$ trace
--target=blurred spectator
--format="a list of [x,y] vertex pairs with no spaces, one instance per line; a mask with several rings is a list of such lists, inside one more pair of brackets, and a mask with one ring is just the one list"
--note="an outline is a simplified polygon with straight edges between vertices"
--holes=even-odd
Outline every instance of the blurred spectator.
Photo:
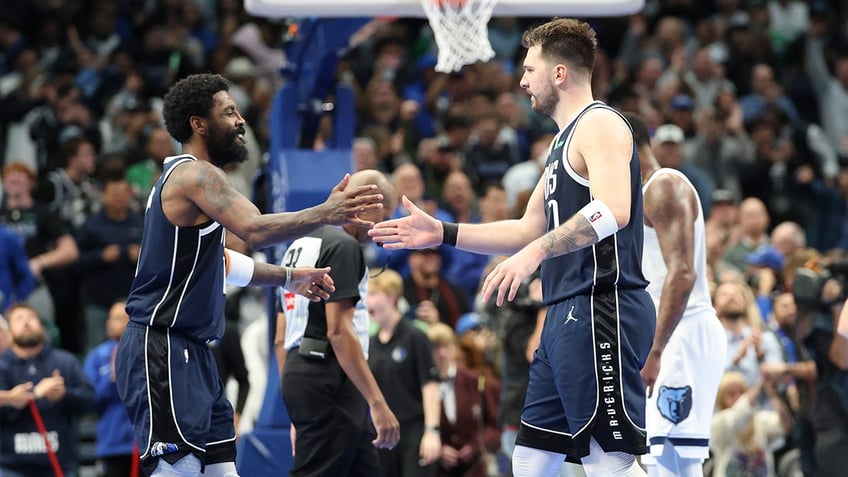
[[812,195],[811,202],[817,205],[817,209],[806,229],[809,245],[823,252],[827,252],[835,249],[848,250],[848,164],[840,167],[838,174],[832,184],[810,176],[808,193]]
[[384,270],[369,280],[366,302],[372,321],[378,325],[378,331],[370,337],[368,362],[373,374],[385,397],[388,405],[395,413],[400,424],[401,439],[394,449],[379,449],[381,473],[385,477],[434,476],[442,444],[440,438],[440,405],[438,377],[434,368],[432,347],[425,333],[410,321],[403,318],[397,304],[403,293],[403,281],[399,274],[391,270]]
[[126,409],[118,394],[115,382],[114,360],[118,342],[128,323],[129,318],[125,310],[125,301],[115,301],[108,312],[108,318],[105,323],[105,335],[107,339],[89,351],[83,364],[83,369],[94,388],[94,406],[98,414],[96,456],[100,470],[99,477],[126,477],[131,475],[132,466],[137,466],[136,475],[142,475],[135,438]]
[[537,326],[537,320],[543,320],[546,309],[541,302],[541,284],[538,274],[534,274],[521,285],[515,299],[503,307],[487,306],[486,310],[493,322],[498,323],[498,337],[503,360],[501,368],[502,388],[500,399],[501,413],[499,419],[502,426],[501,447],[504,454],[511,459],[515,444],[529,378],[529,366],[536,347],[530,338]]
[[48,173],[45,181],[38,186],[35,196],[36,200],[47,205],[50,211],[56,214],[63,222],[68,229],[75,231],[83,224],[88,216],[100,210],[101,204],[101,192],[99,186],[92,177],[95,171],[96,161],[96,152],[93,144],[85,138],[71,138],[61,144],[58,155],[59,168],[53,170]]
[[747,123],[766,112],[767,108],[773,105],[780,109],[789,119],[793,123],[799,120],[799,115],[795,106],[791,99],[783,93],[781,86],[776,80],[773,67],[767,63],[758,63],[751,69],[750,89],[749,93],[740,97],[739,101],[743,114],[743,121]]
[[714,227],[725,230],[729,233],[738,226],[739,206],[737,200],[737,196],[729,190],[725,189],[715,189],[711,198],[712,206],[711,211],[706,221],[707,228]]
[[[454,171],[449,174],[445,181],[444,186],[442,200],[444,207],[453,217],[451,222],[478,223],[483,221],[479,210],[483,199],[478,199],[468,177],[463,171]],[[479,286],[483,270],[489,260],[489,256],[452,248],[446,248],[440,252],[449,255],[449,260],[444,263],[443,272],[445,276],[450,277],[451,281],[461,288],[465,296],[469,301],[469,307],[473,307],[473,300]],[[498,196],[499,189],[495,185],[486,187],[488,204],[490,213],[497,206],[494,202],[506,199],[503,195]],[[494,220],[489,215],[488,220]]]
[[478,194],[482,193],[483,187],[490,182],[500,182],[509,168],[518,161],[508,143],[504,142],[500,135],[503,125],[499,117],[493,112],[478,117],[474,122],[472,137],[465,153],[464,169],[471,180],[475,190]]
[[506,172],[501,182],[505,190],[507,207],[511,210],[516,205],[516,198],[519,193],[523,191],[532,191],[536,186],[544,170],[545,163],[547,159],[547,152],[550,144],[553,139],[553,135],[545,134],[535,140],[530,149],[530,154],[526,161],[520,162],[510,167]]
[[660,166],[676,169],[683,173],[693,185],[701,198],[701,202],[704,216],[708,216],[710,212],[712,193],[715,187],[710,177],[701,168],[690,161],[684,159],[683,150],[685,139],[684,131],[675,124],[665,124],[656,129],[652,141],[653,149]]
[[[87,218],[101,209],[102,205],[101,189],[92,177],[96,163],[96,152],[94,144],[84,137],[73,137],[62,142],[56,155],[58,167],[48,172],[45,179],[35,190],[35,201],[47,204],[48,210],[57,215],[69,232],[76,234]],[[80,299],[81,292],[80,281],[74,279],[75,271],[70,267],[54,267],[49,276],[50,291],[57,311],[57,319],[66,325],[60,327],[63,331],[78,327],[84,306]],[[118,296],[109,296],[106,301],[102,317],[97,326],[97,341],[89,343],[79,350],[84,352],[103,339],[102,330],[107,308]],[[63,332],[63,346],[73,350],[78,350],[78,332],[72,337]],[[129,285],[119,295],[125,295]]]
[[739,180],[743,195],[747,197],[756,197],[762,200],[768,209],[771,220],[776,223],[788,220],[796,221],[804,227],[815,206],[809,205],[801,192],[803,185],[797,178],[804,159],[798,154],[798,150],[791,134],[782,127],[782,118],[770,113],[759,116],[748,124],[749,133],[755,145],[755,159],[752,163],[744,165],[739,172]]
[[[35,309],[25,305],[17,305],[8,310],[7,315],[12,338],[12,346],[0,358],[0,389],[8,390],[19,384],[33,382],[32,397],[36,410],[0,406],[0,470],[4,477],[45,477],[55,475],[47,452],[55,452],[64,475],[71,477],[76,475],[77,465],[77,439],[76,419],[90,409],[94,395],[92,385],[85,376],[77,359],[70,352],[52,347],[46,340],[45,330]],[[47,435],[41,435],[36,422],[42,419]],[[45,445],[50,442],[50,451]]]
[[735,243],[731,242],[723,258],[730,264],[737,268],[741,273],[747,269],[746,258],[747,254],[769,244],[770,240],[767,233],[770,222],[770,218],[764,203],[759,198],[745,198],[739,205],[738,218],[739,236]]
[[77,241],[80,252],[80,257],[75,268],[75,273],[81,274],[84,303],[85,329],[85,350],[90,350],[105,339],[103,326],[107,318],[109,308],[119,299],[127,295],[134,276],[138,260],[143,224],[143,217],[130,209],[132,191],[122,175],[105,178],[103,189],[103,210],[89,217],[77,233]]
[[836,305],[817,310],[813,318],[812,329],[806,341],[815,360],[818,376],[816,386],[814,411],[815,435],[816,475],[834,476],[843,474],[848,466],[848,454],[844,450],[848,444],[848,338],[836,330],[844,332],[848,305],[839,301]]
[[26,301],[36,284],[35,280],[30,271],[26,253],[17,235],[4,226],[0,224],[0,313],[15,303]]
[[730,241],[731,230],[719,226],[714,224],[707,223],[705,229],[705,242],[707,257],[707,272],[709,276],[711,291],[719,284],[729,281],[737,281],[744,282],[745,278],[742,272],[724,259],[724,254]]
[[446,135],[441,135],[435,139],[437,140],[436,146],[432,153],[422,158],[419,158],[419,163],[421,170],[421,174],[424,179],[426,194],[434,198],[438,198],[442,196],[445,181],[451,172],[462,169],[462,162],[460,158],[460,152],[463,145],[458,146],[454,145]]
[[[741,475],[776,476],[773,452],[783,441],[784,436],[791,430],[791,418],[784,404],[777,395],[774,382],[760,378],[750,384],[740,372],[727,371],[720,383],[716,406],[718,411],[713,417],[710,444],[713,455],[713,477],[727,477]],[[757,405],[763,391],[774,408],[769,410],[758,409]]]
[[74,263],[79,255],[76,242],[71,234],[67,231],[58,217],[41,204],[36,203],[31,194],[35,179],[35,173],[21,163],[13,163],[3,167],[2,176],[5,193],[4,200],[0,207],[0,222],[16,234],[26,250],[30,270],[37,279],[45,278],[33,292],[29,300],[50,329],[55,329],[56,323],[61,327],[63,338],[63,346],[73,349],[79,348],[76,325],[72,320],[63,320],[67,316],[59,313],[62,309],[55,306],[56,302],[62,303],[54,295],[54,290],[62,288],[61,275],[53,272]]
[[431,324],[441,322],[453,327],[461,315],[470,310],[469,301],[460,287],[445,277],[439,247],[427,249],[411,250],[408,258],[409,262],[410,276],[404,280],[404,296],[412,311],[412,315],[416,318]]
[[803,341],[808,331],[810,320],[808,316],[801,318],[792,293],[783,293],[775,297],[769,322],[769,326],[778,338],[785,364],[777,364],[763,365],[761,370],[765,379],[773,381],[778,385],[778,391],[785,400],[793,418],[794,426],[790,443],[799,449],[800,467],[805,475],[814,475],[815,467],[815,441],[813,411],[817,372],[816,365]]
[[729,89],[735,89],[732,83],[723,77],[723,70],[720,64],[715,61],[709,47],[703,46],[694,51],[691,61],[691,68],[681,73],[683,81],[693,93],[696,112],[712,108],[720,92]]
[[468,175],[461,170],[454,170],[447,175],[444,181],[440,202],[443,208],[450,213],[454,222],[472,222],[476,223],[480,221],[476,191],[472,187],[471,181]]
[[720,283],[714,294],[714,307],[727,335],[727,356],[725,369],[729,371],[737,371],[744,376],[748,384],[754,384],[760,377],[760,364],[765,363],[784,363],[778,341],[771,331],[763,328],[763,321],[754,302],[752,292],[746,284],[735,282]]
[[462,366],[477,371],[497,387],[499,394],[501,389],[500,374],[500,359],[497,339],[488,315],[472,311],[462,315],[455,325],[455,329],[461,353],[456,361]]
[[668,114],[669,123],[677,126],[683,131],[686,138],[690,139],[694,137],[696,131],[695,116],[694,112],[696,105],[694,100],[689,94],[677,94],[670,99],[668,109]]
[[797,252],[806,247],[806,239],[804,231],[797,223],[790,221],[785,221],[778,224],[772,231],[770,235],[770,242],[772,246],[784,259],[790,258]]
[[130,165],[126,168],[126,179],[132,188],[135,198],[142,204],[146,203],[147,198],[153,185],[161,173],[164,159],[175,154],[175,149],[171,139],[164,127],[157,125],[149,125],[142,130],[141,142],[144,146],[145,156],[142,160]]
[[754,145],[742,126],[741,120],[736,124],[717,110],[705,109],[698,113],[696,136],[691,140],[692,162],[707,173],[718,190],[725,190],[735,197],[741,197],[741,187],[739,183],[738,175],[741,167],[754,161]]
[[428,329],[428,336],[433,345],[434,359],[439,376],[442,380],[440,387],[440,394],[442,403],[441,432],[442,449],[438,477],[482,477],[493,474],[489,467],[495,465],[493,453],[499,448],[500,432],[497,422],[498,414],[498,389],[482,375],[475,371],[459,366],[457,362],[459,349],[456,336],[451,328],[442,323],[434,323]]
[[386,165],[381,163],[377,155],[376,146],[375,142],[371,138],[363,137],[359,137],[354,140],[352,147],[352,169],[354,172],[368,169],[375,169],[386,172]]
[[829,9],[824,15],[816,15],[811,18],[810,30],[806,40],[805,61],[806,72],[812,84],[812,88],[818,99],[820,122],[832,146],[837,150],[840,157],[844,160],[848,157],[848,56],[844,52],[837,52],[829,69],[825,54],[825,50],[830,20]]

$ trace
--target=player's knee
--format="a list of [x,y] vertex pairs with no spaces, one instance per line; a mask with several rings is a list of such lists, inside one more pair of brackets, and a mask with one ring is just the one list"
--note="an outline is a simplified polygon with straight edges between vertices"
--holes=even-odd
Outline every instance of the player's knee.
[[646,474],[637,461],[633,454],[621,452],[605,452],[593,437],[590,442],[590,454],[582,459],[583,466],[587,477],[598,477],[610,475],[625,477],[645,477]]
[[150,477],[201,477],[201,462],[196,456],[189,454],[180,459],[173,464],[168,463],[165,459],[159,458],[156,467]]
[[561,467],[565,457],[563,454],[528,447],[520,445],[516,445],[512,455],[513,476],[518,477],[550,477],[558,475],[559,469]]
[[204,472],[204,477],[239,477],[235,466],[233,462],[223,462],[221,463],[211,464],[207,466]]

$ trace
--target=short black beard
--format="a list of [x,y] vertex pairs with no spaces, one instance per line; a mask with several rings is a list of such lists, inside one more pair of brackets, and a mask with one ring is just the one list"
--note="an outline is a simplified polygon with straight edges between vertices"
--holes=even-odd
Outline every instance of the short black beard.
[[27,349],[36,347],[44,343],[45,338],[43,334],[28,334],[21,336],[13,336],[12,340],[14,344],[21,348]]
[[231,134],[220,133],[215,130],[211,130],[206,142],[207,149],[211,162],[221,168],[230,163],[239,163],[244,162],[247,158],[247,148],[243,145],[239,144],[237,138],[239,134],[244,134],[244,129],[233,131]]

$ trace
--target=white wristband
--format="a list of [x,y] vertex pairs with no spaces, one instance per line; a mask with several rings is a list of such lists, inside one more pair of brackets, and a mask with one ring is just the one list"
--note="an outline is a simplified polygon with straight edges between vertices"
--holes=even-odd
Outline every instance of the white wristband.
[[253,259],[247,256],[229,249],[225,249],[226,277],[227,284],[237,286],[243,287],[248,285],[252,279],[255,267],[255,263]]
[[597,198],[589,203],[578,212],[586,218],[596,233],[599,241],[613,234],[619,230],[617,222],[612,212],[604,202]]
[[291,283],[292,273],[292,268],[290,267],[284,267],[285,269],[286,274],[286,278],[285,282],[283,286],[284,289],[288,289]]

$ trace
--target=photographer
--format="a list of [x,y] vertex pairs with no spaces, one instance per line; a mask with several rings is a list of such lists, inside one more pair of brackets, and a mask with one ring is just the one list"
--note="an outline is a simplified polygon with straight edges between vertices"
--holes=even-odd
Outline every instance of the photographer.
[[[844,276],[842,263],[836,262],[817,269],[803,268],[797,270],[793,290],[800,307],[806,307],[812,315],[805,343],[815,361],[817,376],[813,421],[815,433],[815,460],[817,476],[829,476],[842,475],[848,464],[848,455],[844,451],[848,446],[848,343],[845,337],[835,332],[842,314],[848,314],[843,302]],[[814,296],[819,300],[811,300]]]

